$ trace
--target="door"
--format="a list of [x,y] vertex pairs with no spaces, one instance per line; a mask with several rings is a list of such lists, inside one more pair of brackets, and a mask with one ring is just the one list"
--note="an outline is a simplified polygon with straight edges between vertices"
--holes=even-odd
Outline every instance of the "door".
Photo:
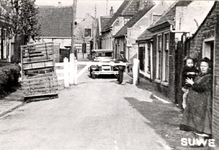
[[210,59],[211,59],[212,63],[213,62],[213,58],[214,44],[214,40],[212,39],[206,39],[205,41],[204,39],[202,54],[202,58],[206,57]]

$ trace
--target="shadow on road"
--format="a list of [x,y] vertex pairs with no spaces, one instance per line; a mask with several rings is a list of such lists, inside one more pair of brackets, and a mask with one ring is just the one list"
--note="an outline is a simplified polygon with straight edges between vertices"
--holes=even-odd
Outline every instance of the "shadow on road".
[[153,101],[154,102],[146,102],[140,101],[137,99],[133,97],[125,97],[125,100],[127,100],[133,108],[137,110],[140,114],[148,120],[150,121],[150,123],[144,122],[153,128],[156,132],[158,134],[168,142],[168,143],[173,149],[181,146],[181,138],[188,138],[188,137],[192,138],[192,134],[188,132],[186,132],[179,130],[179,126],[181,119],[182,115],[179,109],[174,106],[174,104],[166,104],[152,97]]
[[[94,79],[116,79],[116,76],[114,75],[99,75]],[[89,78],[93,78],[89,75],[88,76]]]

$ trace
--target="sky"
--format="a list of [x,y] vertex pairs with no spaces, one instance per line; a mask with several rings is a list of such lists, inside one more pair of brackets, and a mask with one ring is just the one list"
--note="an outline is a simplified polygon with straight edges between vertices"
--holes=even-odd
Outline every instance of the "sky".
[[[112,5],[115,13],[116,11],[122,3],[123,1],[124,0],[77,0],[77,8],[76,17],[79,18],[84,18],[86,14],[86,13],[90,13],[93,16],[95,16],[95,5],[96,7],[96,17],[109,15],[109,11]],[[35,4],[38,5],[47,5],[58,6],[58,2],[61,2],[61,5],[64,6],[72,6],[73,2],[73,0],[36,0]],[[108,1],[108,5],[107,6],[107,1]]]

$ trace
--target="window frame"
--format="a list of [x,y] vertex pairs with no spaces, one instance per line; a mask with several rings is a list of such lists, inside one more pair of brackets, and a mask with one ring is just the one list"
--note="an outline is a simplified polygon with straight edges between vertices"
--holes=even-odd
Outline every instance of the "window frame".
[[168,83],[169,79],[169,50],[170,46],[169,48],[170,42],[170,33],[168,32],[164,32],[163,35],[163,45],[164,43],[163,50],[163,60],[162,64],[163,62],[162,67],[162,82],[164,82]]
[[[145,72],[145,53],[146,45],[142,43],[138,45],[138,53],[139,65],[139,69],[144,72]],[[140,58],[140,54],[142,54],[141,56]],[[141,53],[139,52],[142,51]]]
[[[90,37],[92,37],[92,29],[90,28],[84,28],[84,36],[85,38]],[[90,34],[86,36],[86,33],[89,33],[85,31],[89,29],[90,30]]]
[[157,37],[157,41],[156,45],[157,43],[156,54],[157,54],[156,57],[156,79],[160,81],[161,81],[162,77],[162,71],[161,73],[162,69],[162,32],[161,34],[157,34],[157,35],[156,39]]

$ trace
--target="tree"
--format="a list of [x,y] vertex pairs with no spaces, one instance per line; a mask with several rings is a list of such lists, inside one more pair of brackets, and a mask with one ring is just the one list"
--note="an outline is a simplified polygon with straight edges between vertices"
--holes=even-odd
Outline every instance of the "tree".
[[15,38],[14,57],[15,61],[21,60],[20,59],[20,45],[25,45],[30,39],[31,37],[34,41],[36,39],[34,38],[40,35],[40,26],[38,23],[38,19],[37,13],[38,15],[38,9],[35,5],[35,0],[10,0],[9,2],[6,0],[5,1],[5,3],[7,3],[8,10],[6,14],[6,18],[7,20],[10,24],[11,31]]
[[37,16],[38,12],[38,8],[36,8],[35,4],[35,0],[12,0],[10,1],[11,5],[11,12],[8,13],[8,19],[10,19],[11,23],[11,27],[14,34],[17,35],[23,35],[25,38],[25,43],[27,43],[28,42],[30,37],[34,39],[35,37],[39,35],[40,31],[40,26],[38,23]]

